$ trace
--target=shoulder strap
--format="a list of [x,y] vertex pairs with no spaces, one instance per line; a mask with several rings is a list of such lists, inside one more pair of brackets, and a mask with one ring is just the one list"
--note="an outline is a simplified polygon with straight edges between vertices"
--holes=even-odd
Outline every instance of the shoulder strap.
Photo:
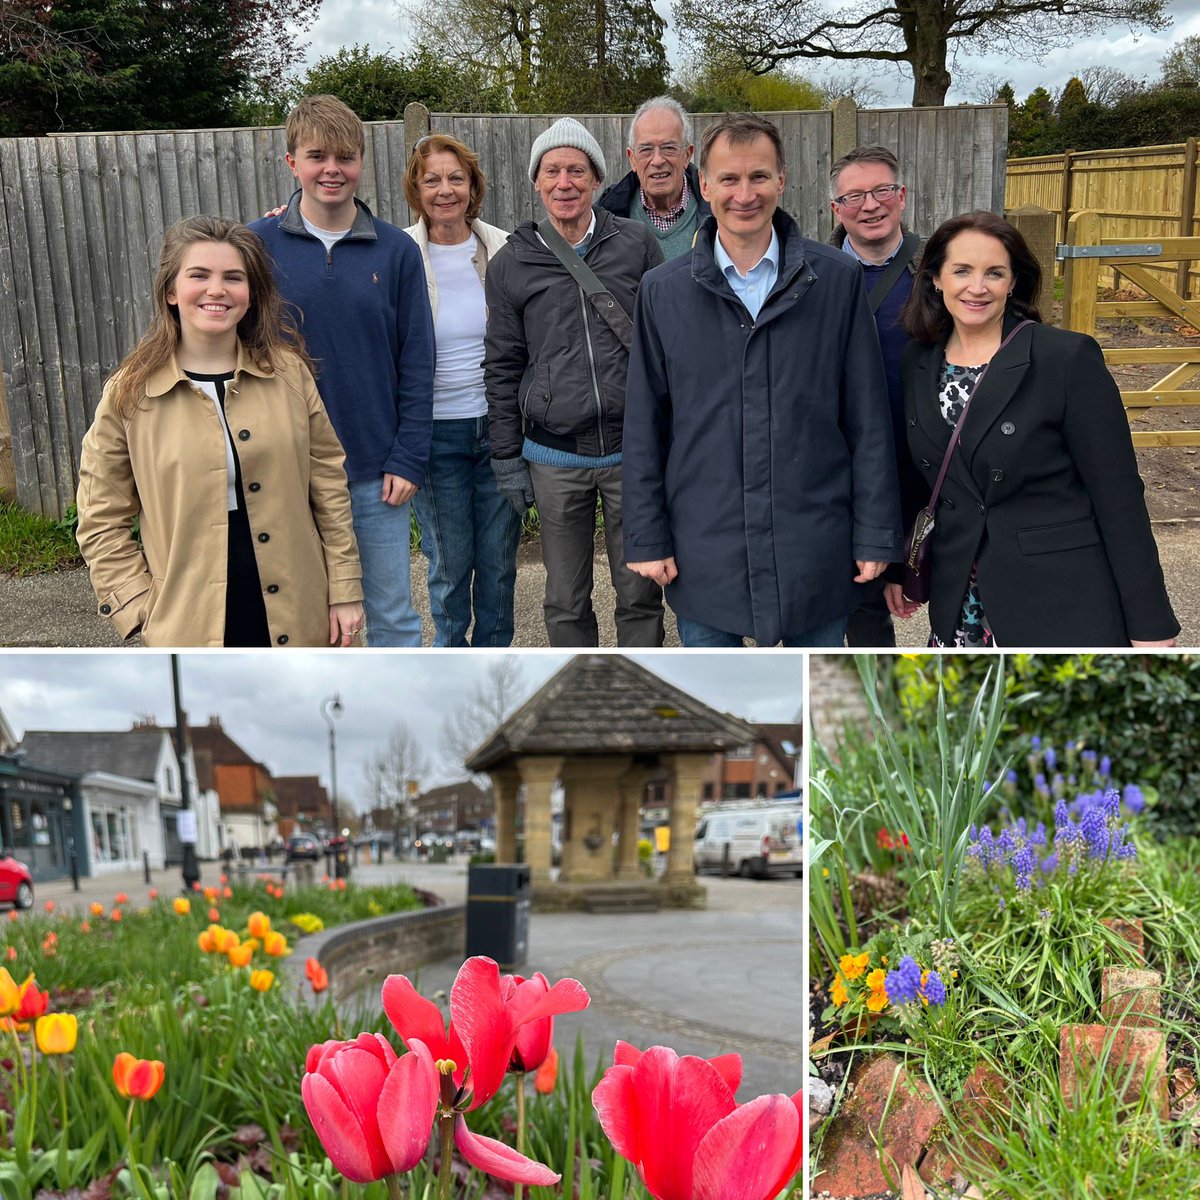
[[903,235],[901,244],[882,276],[877,280],[868,297],[869,303],[872,313],[876,313],[897,280],[912,260],[920,246],[921,238],[915,233],[910,231]]
[[971,401],[977,393],[987,371],[993,361],[1023,328],[1035,322],[1027,319],[1018,323],[1003,340],[995,353],[984,366],[977,377],[954,428],[926,510],[927,515],[932,519],[937,502],[952,455],[960,439],[960,433]]
[[565,240],[549,220],[537,225],[537,232],[576,282],[602,319],[607,323],[626,349],[631,345],[633,328],[631,318],[586,263]]

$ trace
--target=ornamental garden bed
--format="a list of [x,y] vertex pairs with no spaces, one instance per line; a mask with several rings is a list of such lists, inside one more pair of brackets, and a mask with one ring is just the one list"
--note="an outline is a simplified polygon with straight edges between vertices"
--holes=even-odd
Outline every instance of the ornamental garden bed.
[[[873,714],[873,739],[851,731],[839,746],[815,748],[811,786],[810,1082],[812,1195],[830,1197],[925,1196],[1054,1197],[1187,1196],[1200,1194],[1200,849],[1194,834],[1196,743],[1185,740],[1200,664],[1191,658],[1020,657],[985,664],[918,656],[887,660],[863,656],[856,662]],[[1144,721],[1159,704],[1176,705],[1180,720],[1137,745],[1114,717],[1133,696],[1128,722]]]
[[587,992],[578,981],[502,976],[490,958],[467,959],[448,997],[428,1000],[401,974],[389,975],[383,985],[334,1003],[328,971],[312,956],[303,971],[280,969],[302,933],[422,907],[422,898],[404,887],[364,888],[342,882],[290,892],[268,880],[239,886],[222,880],[221,887],[140,904],[123,895],[83,916],[46,909],[0,925],[0,1196],[5,1200],[420,1200],[497,1200],[510,1196],[673,1200],[682,1194],[718,1199],[738,1179],[744,1200],[771,1200],[800,1183],[801,1097],[767,1096],[736,1104],[740,1057],[680,1058],[665,1046],[639,1050],[620,1042],[608,1063],[589,1067],[578,1044],[560,1070],[553,1046],[553,1015],[587,1006]]

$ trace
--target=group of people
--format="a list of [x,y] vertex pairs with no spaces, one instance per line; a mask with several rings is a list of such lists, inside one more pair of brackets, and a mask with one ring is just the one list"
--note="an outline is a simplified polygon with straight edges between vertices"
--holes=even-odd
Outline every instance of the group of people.
[[987,212],[948,220],[924,242],[903,224],[907,193],[895,155],[881,146],[860,146],[832,166],[831,208],[838,224],[827,245],[808,240],[780,206],[787,170],[776,126],[752,114],[724,115],[705,129],[695,165],[690,116],[667,96],[646,101],[631,121],[627,173],[611,187],[602,147],[578,120],[558,119],[533,142],[528,173],[545,213],[509,234],[480,220],[486,182],[473,150],[448,134],[431,133],[414,146],[403,183],[417,222],[404,232],[376,218],[356,194],[363,170],[363,124],[336,97],[305,98],[287,120],[287,160],[299,187],[284,209],[250,225],[198,216],[168,230],[156,279],[154,325],[109,381],[82,450],[78,535],[103,615],[151,645],[352,645],[365,625],[370,646],[421,645],[409,584],[412,515],[427,557],[436,646],[511,644],[517,549],[524,514],[536,506],[546,578],[544,614],[550,646],[597,645],[592,570],[599,512],[615,594],[619,645],[661,646],[666,592],[684,646],[892,646],[895,619],[916,611],[903,582],[904,533],[924,507],[931,516],[930,644],[950,646],[1172,645],[1176,632],[1119,393],[1094,340],[1041,323],[1039,266],[1015,227]]

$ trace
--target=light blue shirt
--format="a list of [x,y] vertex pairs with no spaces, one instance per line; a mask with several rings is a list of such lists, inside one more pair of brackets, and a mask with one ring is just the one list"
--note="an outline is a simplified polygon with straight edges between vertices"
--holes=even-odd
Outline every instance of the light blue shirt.
[[742,277],[721,243],[719,233],[714,235],[714,260],[735,292],[755,320],[778,277],[779,243],[776,231],[772,227],[771,240],[762,258]]
[[854,249],[848,235],[844,240],[841,247],[843,251],[864,266],[885,266],[891,262],[899,251],[904,237],[904,232],[901,228],[896,243],[891,252],[881,261],[871,261],[863,257]]

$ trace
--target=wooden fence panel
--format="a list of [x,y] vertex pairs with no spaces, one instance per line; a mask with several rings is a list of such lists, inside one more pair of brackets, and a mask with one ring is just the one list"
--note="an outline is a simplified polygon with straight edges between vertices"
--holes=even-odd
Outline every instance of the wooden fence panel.
[[[57,516],[73,501],[80,444],[107,377],[150,323],[152,282],[164,229],[178,218],[202,212],[249,221],[285,200],[294,191],[282,128],[61,135],[47,139],[0,139],[0,365],[12,431],[12,450],[18,499],[26,508]],[[963,207],[995,207],[988,199],[1004,186],[994,157],[1005,136],[1006,110],[987,109],[891,110],[858,114],[860,140],[881,141],[899,150],[910,188],[910,224],[924,232]],[[489,180],[483,218],[509,230],[540,211],[526,171],[533,141],[554,116],[430,114],[430,127],[453,133],[475,149]],[[832,119],[829,112],[766,113],[779,124],[789,167],[783,205],[807,236],[824,240],[831,227],[827,180],[831,157]],[[401,183],[408,154],[403,121],[369,123],[362,195],[380,218],[405,227],[413,222]],[[625,174],[628,114],[581,116],[604,150],[610,184]],[[715,115],[694,117],[696,142]]]

